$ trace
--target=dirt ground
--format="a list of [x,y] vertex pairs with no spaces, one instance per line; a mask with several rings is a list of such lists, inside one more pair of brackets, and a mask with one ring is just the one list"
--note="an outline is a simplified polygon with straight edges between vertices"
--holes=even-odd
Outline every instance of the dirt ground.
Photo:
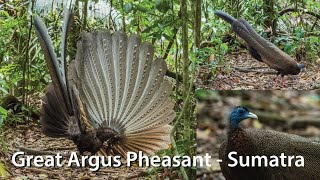
[[320,62],[312,64],[304,62],[301,63],[305,65],[305,70],[298,75],[289,75],[285,77],[286,86],[282,86],[281,83],[275,85],[276,71],[266,66],[267,65],[252,58],[251,55],[246,52],[239,53],[234,53],[230,54],[225,57],[225,64],[218,67],[216,75],[209,74],[211,69],[206,66],[201,66],[198,71],[196,84],[198,88],[216,90],[234,90],[247,89],[270,90],[274,89],[289,90],[305,90],[320,89],[320,72],[319,70],[320,66]]
[[[95,172],[90,171],[89,168],[79,168],[62,166],[64,168],[37,168],[33,167],[27,168],[18,168],[12,165],[10,158],[12,154],[18,151],[21,147],[30,150],[35,150],[40,152],[29,152],[32,154],[38,154],[41,152],[48,151],[52,153],[58,153],[65,154],[72,151],[77,152],[76,148],[73,142],[65,139],[57,139],[49,138],[40,132],[40,125],[36,124],[29,124],[25,125],[19,125],[13,128],[4,128],[4,132],[1,133],[6,141],[4,142],[0,142],[0,162],[4,163],[10,175],[9,179],[30,179],[34,180],[55,179],[79,179],[83,180],[108,179],[136,179],[140,176],[146,174],[146,168],[143,168],[135,166],[128,168],[129,167],[111,168],[101,168],[99,171]],[[159,173],[159,179],[163,176]]]
[[232,91],[220,91],[212,98],[200,101],[197,106],[198,111],[197,146],[197,152],[199,156],[209,152],[212,157],[211,162],[213,166],[208,168],[197,168],[197,179],[223,180],[225,179],[221,172],[219,164],[216,159],[219,159],[219,149],[222,143],[226,138],[228,124],[227,120],[230,109],[235,106],[240,105],[244,105],[249,108],[250,111],[254,113],[259,117],[259,121],[254,121],[246,120],[240,124],[245,128],[268,129],[277,131],[300,135],[311,139],[320,143],[320,112],[319,93],[312,91]]

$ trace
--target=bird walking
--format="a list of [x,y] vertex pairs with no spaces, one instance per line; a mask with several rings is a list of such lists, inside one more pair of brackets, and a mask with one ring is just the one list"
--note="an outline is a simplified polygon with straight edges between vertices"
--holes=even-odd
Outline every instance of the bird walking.
[[295,75],[299,74],[302,69],[304,68],[304,64],[298,64],[295,60],[272,43],[259,35],[250,25],[247,21],[242,18],[238,20],[226,13],[222,11],[215,11],[214,14],[231,24],[234,31],[240,37],[246,42],[248,50],[252,57],[261,62],[263,62],[269,66],[269,67],[274,69],[278,72],[276,80],[276,84],[278,81],[278,76],[281,75],[283,85],[285,85],[285,82],[283,78],[286,75]]
[[[319,166],[320,168],[320,143],[314,142],[306,138],[300,136],[269,130],[247,129],[243,129],[238,125],[241,121],[249,118],[254,119],[258,118],[255,114],[251,113],[247,108],[238,106],[233,109],[232,110],[229,117],[229,123],[228,138],[221,146],[219,152],[219,157],[222,161],[220,165],[223,174],[227,180],[288,180],[286,179],[295,180],[303,179],[308,180],[313,180],[320,179]],[[304,159],[304,167],[298,167],[293,164],[292,165],[273,167],[268,166],[254,167],[253,166],[247,167],[241,167],[239,164],[234,167],[227,166],[230,163],[229,152],[237,152],[237,156],[265,156],[269,158],[272,156],[280,157],[283,152],[287,156],[302,156]]]
[[106,31],[83,32],[77,46],[76,59],[67,64],[66,58],[67,34],[73,18],[72,13],[66,12],[64,20],[60,52],[61,56],[57,58],[45,25],[39,17],[35,17],[34,22],[35,29],[42,48],[52,81],[46,88],[41,109],[41,116],[40,120],[43,133],[50,137],[59,138],[69,138],[76,144],[80,154],[87,152],[94,154],[98,153],[104,155],[120,155],[126,158],[126,152],[131,151],[135,152],[142,151],[149,156],[158,150],[167,148],[170,141],[170,132],[172,128],[169,124],[175,117],[173,109],[175,103],[171,98],[172,84],[165,78],[166,64],[164,60],[160,58],[153,59],[154,55],[154,48],[151,43],[142,42],[138,35],[127,36],[124,32],[117,31],[112,34]]

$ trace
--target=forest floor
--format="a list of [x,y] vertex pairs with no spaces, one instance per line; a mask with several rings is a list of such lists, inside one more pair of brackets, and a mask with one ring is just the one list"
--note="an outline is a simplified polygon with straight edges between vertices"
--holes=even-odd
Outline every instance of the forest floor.
[[305,70],[298,75],[290,75],[285,77],[286,86],[282,86],[281,83],[275,84],[276,71],[272,69],[267,67],[266,63],[259,62],[253,58],[252,58],[250,54],[246,52],[242,52],[238,53],[234,52],[234,53],[226,55],[225,60],[225,64],[218,67],[217,72],[215,76],[212,75],[211,70],[208,66],[201,66],[198,71],[197,76],[197,80],[196,84],[198,88],[216,90],[232,90],[247,89],[270,90],[274,89],[291,90],[305,90],[320,89],[320,72],[319,70],[320,66],[318,62],[318,65],[303,63],[306,67]]
[[241,91],[229,91],[223,92],[219,92],[217,97],[203,101],[200,101],[197,106],[198,111],[197,146],[197,155],[204,155],[208,153],[212,156],[211,161],[212,167],[206,168],[207,167],[197,169],[197,179],[220,180],[225,180],[217,161],[219,158],[219,149],[223,141],[226,140],[227,128],[227,116],[231,108],[238,105],[244,105],[249,108],[250,111],[254,113],[259,117],[259,121],[255,120],[255,121],[248,120],[241,123],[241,125],[245,128],[269,129],[299,135],[309,138],[320,143],[320,115],[319,92],[309,91]]
[[[130,167],[122,166],[118,168],[102,168],[97,172],[90,171],[88,167],[81,168],[62,166],[64,167],[48,168],[37,168],[33,167],[23,168],[18,168],[13,165],[10,158],[15,152],[22,151],[28,151],[30,155],[40,155],[41,153],[48,154],[47,152],[54,153],[66,154],[70,152],[77,152],[76,148],[73,142],[65,139],[59,139],[49,138],[40,132],[40,125],[34,123],[30,123],[25,125],[19,125],[15,127],[5,127],[3,132],[0,136],[5,137],[5,142],[0,142],[0,163],[3,162],[10,175],[9,179],[31,179],[35,180],[46,179],[79,179],[83,180],[108,179],[135,179],[146,174],[146,168],[135,166]],[[35,153],[31,151],[35,149]],[[160,173],[158,177],[162,176]]]

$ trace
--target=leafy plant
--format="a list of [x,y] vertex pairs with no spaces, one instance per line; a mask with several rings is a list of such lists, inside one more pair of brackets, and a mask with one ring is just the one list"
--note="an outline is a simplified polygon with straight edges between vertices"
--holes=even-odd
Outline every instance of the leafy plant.
[[7,110],[0,106],[0,129],[2,125],[3,124],[7,117]]

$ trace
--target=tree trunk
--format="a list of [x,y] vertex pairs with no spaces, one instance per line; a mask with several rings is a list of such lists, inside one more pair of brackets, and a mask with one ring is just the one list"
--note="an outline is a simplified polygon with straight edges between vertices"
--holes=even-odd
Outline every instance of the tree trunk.
[[274,4],[274,0],[264,0],[263,10],[264,10],[265,15],[266,19],[264,21],[264,25],[269,28],[271,27],[272,29],[272,34],[276,34],[276,28],[277,24],[275,20],[274,22],[275,17]]
[[200,47],[201,39],[200,35],[201,25],[201,8],[202,0],[197,0],[193,1],[193,10],[194,20],[193,25],[194,33],[195,47],[198,48]]

